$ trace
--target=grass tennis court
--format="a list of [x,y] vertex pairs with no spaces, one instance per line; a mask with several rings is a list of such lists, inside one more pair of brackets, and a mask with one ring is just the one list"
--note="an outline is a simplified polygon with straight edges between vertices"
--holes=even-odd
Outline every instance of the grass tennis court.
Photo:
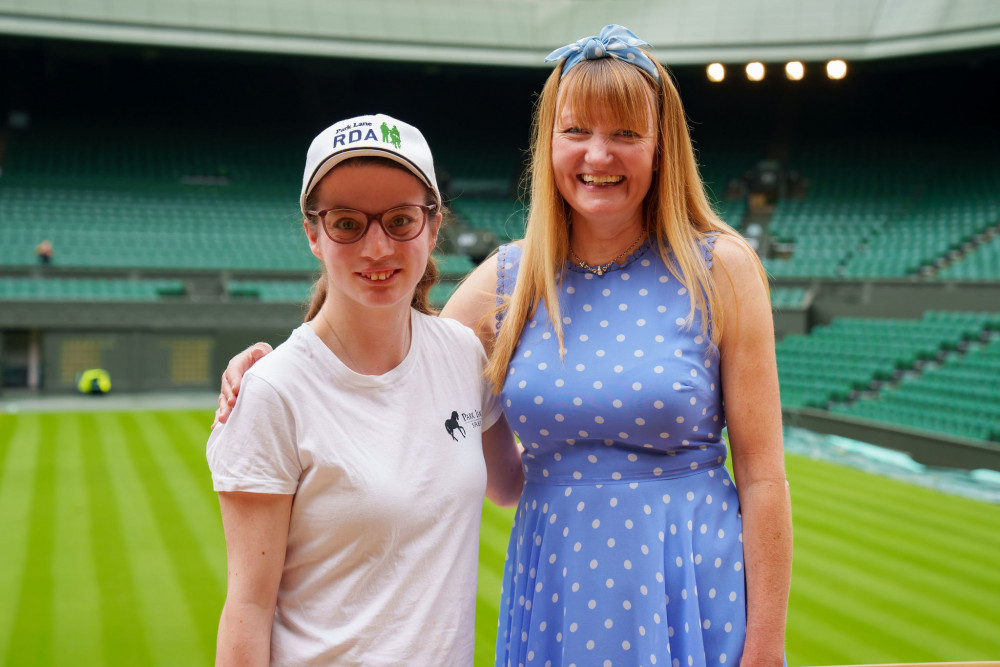
[[[203,454],[212,412],[204,410],[0,414],[0,665],[207,665],[213,662],[216,628],[225,590],[225,551],[218,507]],[[917,661],[987,660],[1000,658],[1000,506],[950,496],[801,457],[787,457],[793,501],[796,551],[788,631],[788,664],[815,665]],[[491,665],[500,574],[512,512],[486,505],[483,523],[477,627],[477,665]]]

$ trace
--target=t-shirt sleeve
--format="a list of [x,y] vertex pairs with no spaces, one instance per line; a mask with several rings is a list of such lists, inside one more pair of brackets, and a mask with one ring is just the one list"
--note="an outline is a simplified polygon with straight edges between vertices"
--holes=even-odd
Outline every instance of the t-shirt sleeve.
[[497,422],[502,414],[502,407],[499,396],[494,393],[490,382],[484,378],[482,382],[483,388],[482,406],[483,418],[483,431],[487,430]]
[[482,423],[483,431],[487,430],[497,422],[502,413],[502,404],[499,396],[493,392],[492,385],[482,374],[487,362],[487,357],[479,340],[473,333],[472,337],[479,356],[479,372],[481,388],[481,401],[483,418]]
[[235,407],[227,423],[216,427],[208,440],[207,457],[212,476],[214,489],[218,492],[231,491],[282,494],[295,494],[302,471],[296,443],[294,418],[288,405],[268,382],[251,372],[245,376]]

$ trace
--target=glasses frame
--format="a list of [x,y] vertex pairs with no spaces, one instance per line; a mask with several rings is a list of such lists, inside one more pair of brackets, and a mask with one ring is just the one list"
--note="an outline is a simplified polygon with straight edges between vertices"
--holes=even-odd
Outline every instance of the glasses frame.
[[[360,210],[343,207],[334,207],[317,211],[305,211],[309,215],[315,215],[328,238],[333,242],[344,245],[349,245],[361,241],[367,234],[372,222],[376,222],[382,229],[386,237],[394,241],[405,242],[416,239],[422,232],[426,225],[429,215],[438,208],[437,204],[426,205],[420,204],[398,204],[378,213],[372,214]],[[347,211],[360,214],[366,218],[365,225],[358,238],[352,241],[342,241],[335,238],[331,235],[324,221],[325,215],[331,211]],[[396,209],[412,207],[421,209],[423,216],[420,227],[414,235],[405,239],[400,239],[388,232],[382,222],[382,217],[387,213]]]

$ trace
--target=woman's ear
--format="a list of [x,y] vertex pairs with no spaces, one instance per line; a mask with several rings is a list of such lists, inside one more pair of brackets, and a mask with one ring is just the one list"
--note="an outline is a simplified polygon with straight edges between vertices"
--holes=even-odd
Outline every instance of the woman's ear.
[[323,259],[319,243],[319,224],[313,225],[308,218],[303,218],[303,227],[308,240],[311,252],[319,259]]
[[429,244],[432,251],[436,248],[438,236],[441,226],[443,218],[442,214],[440,212],[436,212],[432,217],[428,219],[429,235]]

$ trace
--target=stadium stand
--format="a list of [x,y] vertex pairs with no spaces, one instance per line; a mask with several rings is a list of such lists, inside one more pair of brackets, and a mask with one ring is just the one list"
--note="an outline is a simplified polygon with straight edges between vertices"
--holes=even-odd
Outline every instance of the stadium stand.
[[921,373],[906,377],[897,385],[881,389],[875,396],[849,404],[832,406],[831,410],[844,414],[855,415],[927,430],[950,433],[964,437],[1000,442],[1000,338],[995,338],[982,345],[974,347],[964,353],[950,352],[941,364],[924,369]]
[[507,198],[461,197],[452,201],[451,206],[459,221],[467,224],[470,228],[492,232],[501,244],[523,237],[525,226],[525,212],[523,207],[518,201]]
[[807,335],[787,337],[776,345],[782,401],[785,408],[813,407],[979,439],[1000,441],[1000,401],[1000,374],[996,365],[1000,348],[1000,316],[996,313],[973,313],[929,311],[919,320],[872,318],[836,318],[828,325],[817,326]]
[[310,298],[313,281],[246,280],[230,280],[227,285],[227,293],[231,299],[238,299],[257,300],[270,303],[278,302],[297,303],[306,303]]
[[[775,255],[764,259],[769,274],[783,278],[853,279],[933,276],[959,253],[972,253],[1000,223],[1000,171],[990,158],[984,156],[980,138],[972,131],[945,145],[933,139],[920,140],[857,136],[831,144],[818,140],[798,145],[798,154],[789,162],[810,181],[809,194],[801,199],[782,198],[778,203],[766,229],[774,242]],[[975,277],[980,263],[974,260],[961,269],[946,272],[940,277]]]
[[183,297],[185,293],[184,283],[180,280],[165,280],[87,279],[0,277],[0,300],[23,301],[149,301],[162,299]]
[[808,292],[806,288],[798,287],[772,287],[770,290],[771,306],[775,309],[788,308],[800,308],[805,306]]

